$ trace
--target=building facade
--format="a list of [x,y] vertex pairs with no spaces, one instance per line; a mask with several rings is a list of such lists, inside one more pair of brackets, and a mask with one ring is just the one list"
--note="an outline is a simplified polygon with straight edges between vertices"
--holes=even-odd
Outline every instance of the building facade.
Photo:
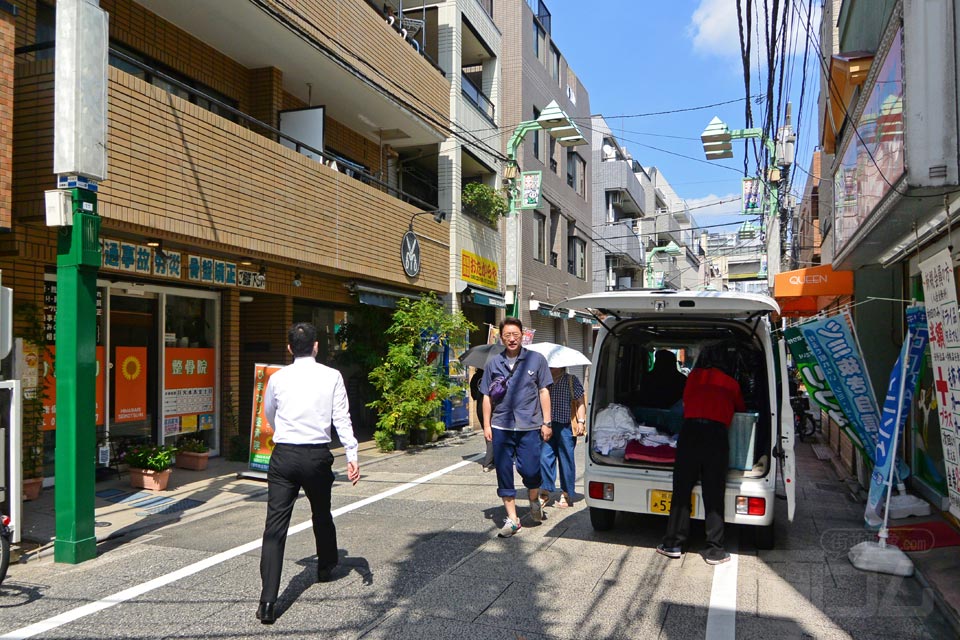
[[[590,353],[593,319],[585,314],[569,312],[556,306],[565,299],[592,291],[591,254],[595,246],[591,229],[591,152],[585,147],[563,147],[544,131],[534,131],[526,135],[517,157],[520,171],[542,171],[542,196],[540,208],[520,212],[517,285],[508,288],[508,305],[515,309],[525,326],[536,330],[535,340],[557,342]],[[582,129],[590,125],[589,95],[551,37],[551,15],[545,2],[532,0],[509,0],[495,4],[494,19],[502,33],[503,89],[501,102],[502,120],[509,125],[534,120],[553,100]]]
[[[921,264],[935,256],[948,258],[943,270],[958,274],[952,232],[956,224],[960,175],[958,159],[958,78],[955,4],[900,1],[867,2],[850,0],[825,3],[821,31],[825,72],[821,81],[821,161],[823,177],[818,194],[823,263],[854,272],[853,317],[877,398],[884,398],[888,378],[905,335],[904,310],[911,300],[924,298]],[[950,373],[924,363],[905,435],[905,460],[912,469],[910,487],[936,506],[960,518],[960,494],[957,440],[952,406],[958,401],[944,377]],[[831,443],[842,452],[844,461],[863,475],[864,466],[843,436],[831,425]],[[943,336],[933,335],[940,346],[954,347],[954,335],[948,331]],[[945,323],[957,313],[955,303],[948,310]],[[930,313],[938,301],[927,301]]]
[[[98,275],[98,377],[96,429],[102,438],[171,442],[184,433],[201,432],[216,453],[246,443],[236,439],[251,422],[254,363],[287,363],[285,328],[295,321],[312,321],[320,328],[320,359],[333,363],[344,346],[337,332],[346,324],[384,325],[397,298],[433,292],[445,297],[451,289],[451,229],[430,220],[440,205],[441,146],[452,137],[450,80],[435,59],[376,2],[327,0],[280,1],[101,0],[100,7],[109,14],[108,177],[98,187],[103,262]],[[52,170],[53,102],[56,6],[45,1],[15,0],[12,190],[10,232],[0,236],[0,267],[17,307],[42,319],[55,364],[56,229],[44,225],[44,191],[57,185]],[[365,405],[365,371],[342,365],[356,424],[362,429],[372,426]],[[44,422],[49,463],[56,426],[52,403]],[[37,363],[20,348],[20,376],[37,376]],[[14,332],[23,334],[27,319],[19,319]]]
[[639,236],[640,220],[650,212],[645,191],[638,176],[644,174],[643,167],[621,146],[602,116],[592,116],[590,133],[592,158],[593,188],[592,206],[594,243],[592,266],[594,291],[609,291],[634,288],[643,286],[644,248]]

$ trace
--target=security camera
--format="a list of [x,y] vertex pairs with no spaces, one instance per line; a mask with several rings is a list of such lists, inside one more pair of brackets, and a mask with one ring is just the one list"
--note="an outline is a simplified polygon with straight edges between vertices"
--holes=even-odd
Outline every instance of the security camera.
[[446,212],[441,210],[437,210],[434,214],[433,218],[436,223],[440,224],[445,220],[446,216]]
[[300,287],[302,284],[302,278],[301,274],[298,272],[294,275],[293,284],[296,287]]

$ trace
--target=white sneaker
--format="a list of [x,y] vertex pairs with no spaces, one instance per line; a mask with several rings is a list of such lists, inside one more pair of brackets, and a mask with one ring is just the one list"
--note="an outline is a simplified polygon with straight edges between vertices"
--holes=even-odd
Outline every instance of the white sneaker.
[[503,526],[500,529],[498,533],[498,537],[503,538],[507,538],[512,536],[519,532],[522,528],[518,521],[517,524],[509,518],[505,518]]
[[543,506],[543,504],[538,497],[530,502],[530,509],[531,519],[536,523],[542,522],[546,517]]

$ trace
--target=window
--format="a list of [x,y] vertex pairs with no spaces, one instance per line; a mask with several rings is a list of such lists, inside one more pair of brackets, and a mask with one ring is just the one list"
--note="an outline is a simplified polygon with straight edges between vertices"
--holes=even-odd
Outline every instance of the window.
[[545,262],[545,241],[546,219],[545,215],[536,211],[534,214],[534,259],[541,263]]
[[533,21],[533,35],[534,37],[533,44],[535,56],[542,62],[544,59],[546,44],[546,33],[538,20],[534,16]]
[[568,273],[580,279],[586,279],[586,244],[584,240],[576,237],[568,237]]
[[[531,132],[533,143],[533,153],[535,158],[542,161],[540,150],[540,129]],[[537,120],[540,116],[541,112],[539,108],[533,107],[533,120]]]
[[54,59],[54,49],[56,25],[56,11],[53,6],[45,2],[38,2],[37,7],[35,44],[43,44],[50,45],[49,48],[38,50],[35,55],[36,60]]
[[581,196],[585,196],[585,162],[579,154],[571,151],[567,156],[567,184],[577,192]]
[[[201,83],[195,81],[147,56],[135,52],[111,43],[108,59],[110,65],[145,81],[204,109],[234,122],[238,121],[237,116],[213,101],[218,101],[236,109],[238,105],[237,101]],[[148,69],[155,70],[193,89],[189,91],[164,80]],[[142,66],[133,63],[114,55],[114,51],[140,62]]]
[[561,58],[559,50],[552,43],[550,47],[551,52],[550,69],[551,76],[557,83],[560,87],[560,64]]
[[553,137],[549,135],[549,147],[550,145],[549,154],[549,164],[550,168],[555,174],[559,175],[559,166],[556,154],[557,148],[558,147],[557,140]]

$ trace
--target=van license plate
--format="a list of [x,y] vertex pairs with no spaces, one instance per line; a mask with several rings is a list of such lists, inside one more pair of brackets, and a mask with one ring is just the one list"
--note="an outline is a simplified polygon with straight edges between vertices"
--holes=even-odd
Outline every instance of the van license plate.
[[[669,514],[671,506],[672,495],[672,491],[655,490],[651,490],[650,507],[651,512],[656,513]],[[691,493],[691,517],[696,517],[696,496]]]

